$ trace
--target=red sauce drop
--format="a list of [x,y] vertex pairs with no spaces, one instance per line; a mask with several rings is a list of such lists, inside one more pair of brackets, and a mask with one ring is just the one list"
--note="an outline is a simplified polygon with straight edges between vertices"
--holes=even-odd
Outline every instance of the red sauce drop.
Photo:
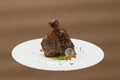
[[40,49],[40,52],[44,52],[43,49]]

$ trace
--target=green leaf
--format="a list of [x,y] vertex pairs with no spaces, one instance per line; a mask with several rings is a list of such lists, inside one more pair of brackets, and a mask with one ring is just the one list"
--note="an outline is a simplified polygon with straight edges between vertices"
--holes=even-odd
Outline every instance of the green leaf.
[[66,56],[58,56],[58,60],[65,60],[69,57]]

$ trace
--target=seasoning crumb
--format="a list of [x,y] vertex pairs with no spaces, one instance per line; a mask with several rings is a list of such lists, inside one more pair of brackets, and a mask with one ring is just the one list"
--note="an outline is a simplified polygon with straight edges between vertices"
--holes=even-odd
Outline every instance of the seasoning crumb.
[[80,46],[80,51],[82,51],[82,48]]
[[47,63],[46,61],[45,63]]
[[70,63],[70,65],[73,65],[73,63]]
[[32,54],[34,54],[33,51]]
[[59,65],[62,65],[62,63],[59,63]]

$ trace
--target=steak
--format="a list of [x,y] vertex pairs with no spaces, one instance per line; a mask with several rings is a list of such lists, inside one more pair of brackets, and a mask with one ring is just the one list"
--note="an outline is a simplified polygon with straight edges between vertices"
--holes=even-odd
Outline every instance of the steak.
[[49,23],[52,29],[52,31],[48,32],[43,39],[41,43],[42,47],[44,51],[44,55],[47,57],[56,57],[61,55],[65,56],[65,50],[69,48],[71,48],[74,52],[74,54],[76,54],[74,48],[74,46],[71,40],[70,41],[70,37],[66,31],[62,26],[61,28],[57,19],[51,19]]

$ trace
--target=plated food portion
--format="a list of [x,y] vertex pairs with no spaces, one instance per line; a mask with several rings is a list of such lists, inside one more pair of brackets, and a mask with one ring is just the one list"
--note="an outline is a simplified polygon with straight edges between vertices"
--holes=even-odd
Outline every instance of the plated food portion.
[[65,29],[59,25],[59,23],[57,19],[51,19],[49,23],[52,29],[51,31],[46,34],[44,38],[40,38],[27,41],[24,42],[16,46],[12,51],[12,55],[13,59],[20,63],[21,64],[26,66],[29,67],[36,69],[44,70],[55,71],[68,71],[81,69],[89,67],[97,64],[101,61],[102,61],[104,57],[104,53],[101,48],[89,42],[82,40],[70,38],[70,37]]
[[51,19],[49,23],[52,29],[52,31],[48,32],[43,39],[41,43],[42,48],[44,52],[44,55],[49,58],[52,58],[60,60],[71,60],[71,58],[75,58],[76,56],[76,55],[73,43],[72,42],[70,39],[70,37],[67,32],[63,27],[61,27],[57,19]]

